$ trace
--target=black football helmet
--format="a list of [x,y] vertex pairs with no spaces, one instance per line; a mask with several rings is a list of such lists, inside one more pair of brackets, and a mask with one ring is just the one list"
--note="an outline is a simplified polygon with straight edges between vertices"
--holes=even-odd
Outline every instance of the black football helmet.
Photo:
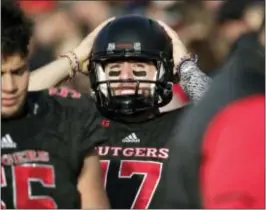
[[[173,69],[172,43],[171,40],[162,27],[155,21],[142,16],[128,15],[116,19],[107,24],[99,33],[94,43],[90,60],[89,73],[92,89],[95,96],[98,107],[101,111],[113,117],[130,117],[140,115],[144,113],[155,112],[161,107],[167,104],[171,101],[173,95],[172,90],[172,85],[174,80]],[[104,70],[105,63],[112,61],[130,60],[153,62],[157,68],[156,80],[106,80]],[[111,88],[112,83],[136,83],[135,94],[121,95],[115,95]],[[149,83],[153,89],[150,95],[139,94],[139,85],[142,83]]]

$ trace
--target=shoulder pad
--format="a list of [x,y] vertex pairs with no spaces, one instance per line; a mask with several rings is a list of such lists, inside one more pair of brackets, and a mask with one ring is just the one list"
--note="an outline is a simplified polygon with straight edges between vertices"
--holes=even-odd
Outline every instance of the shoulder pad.
[[75,90],[70,88],[64,87],[54,87],[49,89],[48,90],[48,95],[62,105],[67,106],[73,106],[77,105],[81,107],[83,106],[87,107],[91,103],[93,103],[93,101],[91,97],[87,94],[82,94]]

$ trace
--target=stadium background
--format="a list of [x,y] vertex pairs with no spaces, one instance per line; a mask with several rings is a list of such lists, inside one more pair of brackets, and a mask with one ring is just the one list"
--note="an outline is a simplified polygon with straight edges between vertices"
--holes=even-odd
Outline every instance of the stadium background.
[[[177,31],[181,39],[186,45],[190,52],[197,54],[199,58],[198,64],[201,70],[211,75],[218,71],[226,59],[235,44],[243,34],[257,30],[260,26],[264,16],[265,2],[261,0],[241,0],[209,1],[192,0],[180,1],[150,1],[146,0],[102,1],[42,1],[38,0],[32,1],[19,0],[23,9],[30,18],[35,22],[34,37],[33,42],[34,50],[30,60],[30,69],[33,70],[53,60],[62,54],[74,48],[82,39],[86,35],[100,23],[109,17],[118,16],[125,14],[136,14],[145,15],[157,19],[163,20]],[[80,76],[70,84],[83,92],[88,91],[88,78]]]

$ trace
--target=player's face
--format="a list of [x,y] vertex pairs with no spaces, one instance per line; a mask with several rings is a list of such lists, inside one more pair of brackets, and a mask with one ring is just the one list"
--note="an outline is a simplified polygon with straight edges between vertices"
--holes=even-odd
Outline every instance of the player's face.
[[[105,67],[105,72],[107,80],[149,80],[154,81],[156,76],[156,72],[157,72],[155,65],[151,62],[145,62],[127,61],[123,61],[121,62],[116,62],[108,63]],[[134,83],[111,83],[111,87],[115,95],[132,94],[134,94],[136,89],[136,85],[135,81]],[[139,91],[138,94],[150,94],[151,92],[151,84],[149,83],[140,83],[139,87]]]
[[27,59],[20,56],[21,55],[15,55],[9,56],[2,58],[1,69],[1,102],[2,107],[1,112],[1,116],[4,118],[8,118],[13,116],[19,113],[23,106],[26,96],[28,87],[29,75],[27,63]]

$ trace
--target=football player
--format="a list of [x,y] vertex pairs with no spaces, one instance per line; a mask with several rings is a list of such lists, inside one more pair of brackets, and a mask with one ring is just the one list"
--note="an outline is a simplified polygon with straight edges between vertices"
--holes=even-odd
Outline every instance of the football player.
[[178,82],[178,73],[174,69],[173,49],[171,40],[161,25],[156,21],[147,18],[136,16],[126,16],[113,20],[100,31],[95,40],[90,61],[89,74],[93,92],[97,106],[103,115],[110,119],[109,134],[109,142],[96,148],[100,156],[103,170],[103,178],[112,208],[129,208],[136,209],[157,208],[151,204],[160,184],[161,174],[164,169],[164,163],[169,157],[168,137],[171,133],[173,125],[177,123],[183,111],[182,107],[162,114],[159,108],[165,106],[173,99],[172,84]]
[[[169,104],[174,100],[172,89],[172,84],[178,84],[181,72],[186,72],[193,75],[183,78],[198,78],[199,84],[203,81],[205,87],[208,80],[196,67],[193,59],[186,57],[187,53],[185,47],[172,30],[161,22],[138,16],[123,16],[123,17],[110,20],[102,25],[93,38],[93,45],[89,62],[89,75],[92,86],[92,95],[100,112],[108,119],[104,122],[108,127],[109,141],[103,145],[96,148],[100,156],[103,172],[103,178],[112,208],[156,208],[153,201],[161,184],[161,175],[164,169],[164,163],[170,158],[168,142],[174,125],[178,124],[179,119],[184,109],[177,103],[171,110],[167,109],[162,112],[161,108]],[[53,63],[43,68],[49,70],[50,78],[45,74],[43,69],[36,71],[32,78],[37,77],[41,78],[40,73],[49,80],[53,80],[60,75],[69,74],[61,68],[59,72],[51,72],[51,66],[57,63]],[[81,49],[75,51],[79,56]],[[192,80],[187,80],[189,85]]]
[[[1,3],[2,30],[1,39],[1,106],[1,181],[1,209],[36,209],[77,208],[108,208],[109,206],[107,198],[101,178],[100,162],[94,148],[106,139],[104,129],[101,125],[101,120],[94,105],[89,98],[85,97],[74,91],[64,89],[51,89],[47,91],[31,93],[27,93],[29,78],[29,73],[27,64],[28,54],[28,46],[32,32],[31,24],[14,1],[4,0]],[[75,108],[75,104],[79,105],[80,112]],[[82,108],[81,103],[86,103],[86,107]]]

